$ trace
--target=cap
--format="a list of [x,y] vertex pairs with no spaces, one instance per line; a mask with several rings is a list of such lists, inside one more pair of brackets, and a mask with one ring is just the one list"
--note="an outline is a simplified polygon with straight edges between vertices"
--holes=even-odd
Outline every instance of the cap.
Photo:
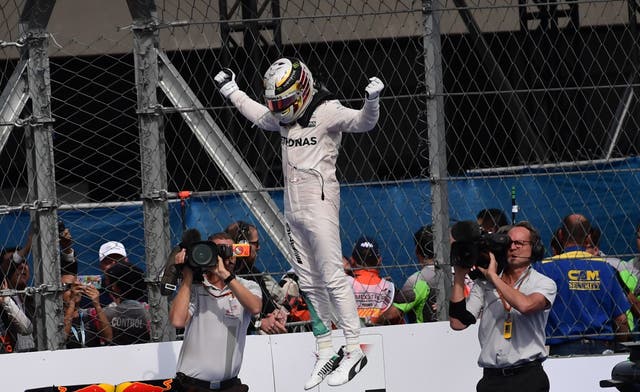
[[112,254],[116,254],[121,256],[126,257],[127,255],[124,245],[122,243],[115,241],[110,241],[100,246],[99,253],[99,261],[101,261],[107,256]]
[[379,248],[377,242],[372,238],[367,236],[363,236],[358,239],[355,244],[352,253],[352,257],[356,263],[362,265],[362,264],[373,265],[377,264],[378,260],[380,256]]

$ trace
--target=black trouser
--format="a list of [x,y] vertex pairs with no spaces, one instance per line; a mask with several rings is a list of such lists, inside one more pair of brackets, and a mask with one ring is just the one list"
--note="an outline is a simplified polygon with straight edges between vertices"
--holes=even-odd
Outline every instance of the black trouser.
[[208,382],[187,376],[182,373],[177,373],[172,386],[171,391],[182,392],[248,392],[249,390],[248,386],[243,384],[239,378],[235,377],[221,382],[219,388],[211,388]]
[[514,391],[523,392],[548,392],[550,388],[549,380],[547,375],[544,370],[540,361],[534,361],[526,364],[510,368],[496,369],[485,368],[483,372],[483,377],[478,383],[476,388],[477,392],[510,392]]

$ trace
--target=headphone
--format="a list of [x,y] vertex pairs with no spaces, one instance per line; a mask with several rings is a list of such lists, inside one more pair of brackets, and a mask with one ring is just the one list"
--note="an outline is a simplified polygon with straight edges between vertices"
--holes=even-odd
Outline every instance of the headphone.
[[234,239],[236,243],[249,243],[250,233],[250,226],[247,222],[243,221],[237,221],[238,228]]
[[537,230],[527,221],[522,221],[513,225],[512,227],[522,227],[528,230],[530,234],[531,244],[532,250],[531,257],[531,261],[534,262],[544,259],[545,249],[540,236]]

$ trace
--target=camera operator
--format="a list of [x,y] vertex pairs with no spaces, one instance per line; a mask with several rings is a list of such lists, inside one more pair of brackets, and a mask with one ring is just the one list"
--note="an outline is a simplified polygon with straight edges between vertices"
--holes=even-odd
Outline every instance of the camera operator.
[[[227,252],[233,245],[233,239],[226,233],[219,233],[212,236],[212,242],[217,246],[217,263],[204,269],[202,283],[198,284],[194,283],[195,274],[199,273],[190,263],[186,256],[188,250],[182,250],[176,255],[175,263],[182,266],[182,282],[171,305],[169,316],[173,327],[186,329],[177,364],[177,371],[175,379],[177,390],[182,392],[203,391],[245,392],[249,390],[237,377],[241,366],[247,331],[252,315],[259,313],[262,307],[261,290],[256,283],[237,277],[233,273],[236,261],[231,251]],[[234,344],[233,351],[226,350],[230,343]]]
[[[506,253],[506,262],[501,273],[498,272],[496,257],[492,252],[488,252],[489,260],[487,268],[477,265],[477,269],[482,272],[485,279],[477,279],[465,304],[464,293],[464,277],[471,269],[452,260],[455,266],[454,285],[451,292],[449,316],[451,329],[462,330],[475,323],[481,313],[478,334],[481,350],[478,363],[484,369],[482,378],[478,383],[476,388],[478,392],[489,391],[493,392],[518,390],[522,392],[531,391],[548,391],[550,386],[548,378],[541,365],[547,356],[545,345],[545,325],[557,291],[554,281],[540,274],[531,267],[531,263],[542,258],[544,252],[538,232],[527,222],[520,222],[509,230],[510,245]],[[452,228],[453,241],[460,240]],[[484,253],[485,249],[480,249],[480,253]]]

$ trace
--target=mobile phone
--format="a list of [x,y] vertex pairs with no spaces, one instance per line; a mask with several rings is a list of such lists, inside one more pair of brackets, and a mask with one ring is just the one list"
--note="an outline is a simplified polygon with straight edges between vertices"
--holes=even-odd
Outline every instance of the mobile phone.
[[96,289],[100,289],[101,288],[102,278],[100,275],[79,275],[77,278],[79,282],[83,284],[84,285],[90,285],[96,288]]

